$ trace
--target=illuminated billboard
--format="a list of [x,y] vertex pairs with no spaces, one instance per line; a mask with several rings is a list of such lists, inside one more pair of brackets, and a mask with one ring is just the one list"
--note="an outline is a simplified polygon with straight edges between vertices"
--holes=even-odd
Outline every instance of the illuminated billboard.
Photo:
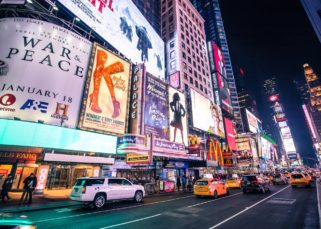
[[193,124],[194,128],[196,128],[205,131],[223,138],[225,137],[224,125],[223,122],[222,115],[220,107],[208,99],[192,89],[190,91],[192,107]]
[[284,149],[286,152],[287,153],[292,152],[296,152],[296,149],[292,138],[288,138],[286,139],[282,139],[283,144],[284,148]]
[[258,133],[259,127],[258,120],[255,115],[254,115],[249,111],[246,109],[244,110],[246,110],[246,114],[247,118],[249,131],[253,133]]
[[148,73],[146,73],[144,92],[144,110],[143,114],[144,134],[153,134],[156,138],[165,139],[169,139],[169,125],[168,127],[169,122],[168,120],[169,116],[168,97],[168,86],[164,82]]
[[240,139],[236,139],[237,152],[238,151],[249,151],[251,150],[250,139],[248,138],[238,138]]
[[61,4],[69,10],[76,16],[121,53],[131,60],[134,63],[144,63],[148,72],[164,80],[165,65],[164,50],[164,43],[163,41],[132,1],[125,0],[109,1],[103,0],[98,1],[78,0],[58,0]]
[[272,143],[263,137],[261,137],[261,157],[265,159],[265,160],[269,160],[273,158],[274,151],[274,147]]
[[273,109],[275,113],[283,113],[283,110],[281,104],[279,102],[275,102],[273,106]]
[[312,133],[313,138],[317,139],[315,138],[317,138],[315,128],[313,124],[313,122],[311,118],[308,110],[306,106],[307,105],[302,105],[305,116],[308,123],[309,128],[311,133]]
[[278,122],[279,129],[280,128],[287,127],[288,126],[286,121],[280,121],[282,122]]
[[82,96],[91,49],[91,42],[68,30],[57,25],[35,19],[25,18],[1,18],[0,23],[0,86],[1,90],[0,95],[0,118],[11,119],[17,119],[59,126],[74,128],[77,126]]
[[276,122],[280,122],[287,121],[287,118],[286,118],[284,113],[278,113],[274,115],[275,120]]
[[130,63],[95,43],[94,45],[90,62],[90,67],[88,71],[88,76],[85,89],[85,98],[83,105],[79,127],[83,129],[96,131],[104,133],[121,134],[125,134],[127,127],[127,115],[129,96],[129,86],[132,72]]
[[185,95],[171,87],[168,88],[169,104],[169,119],[170,127],[169,125],[170,137],[170,141],[185,144],[187,147],[188,143],[188,132],[187,117],[186,104]]
[[271,102],[275,102],[279,100],[279,96],[280,95],[277,94],[269,96],[269,101]]
[[226,118],[224,118],[225,127],[226,137],[228,145],[231,150],[237,150],[236,141],[235,143],[235,138],[236,132],[233,123],[230,119]]
[[292,138],[291,132],[289,127],[282,127],[284,128],[280,128],[280,131],[282,139],[291,138]]

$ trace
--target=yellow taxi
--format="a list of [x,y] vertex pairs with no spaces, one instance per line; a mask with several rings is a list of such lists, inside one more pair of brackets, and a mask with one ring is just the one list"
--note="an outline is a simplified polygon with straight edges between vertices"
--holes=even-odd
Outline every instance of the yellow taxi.
[[241,180],[237,178],[231,178],[227,180],[226,179],[226,183],[229,188],[241,188]]
[[295,174],[291,174],[290,183],[292,187],[292,188],[296,188],[298,186],[306,186],[310,187],[311,185],[311,180],[302,173],[293,173]]
[[210,178],[206,179],[201,179],[196,181],[194,187],[194,194],[196,197],[205,196],[211,196],[214,198],[218,198],[218,196],[223,195],[229,195],[229,188],[225,182],[216,179]]
[[311,175],[310,177],[310,174],[306,172],[303,173],[307,179],[311,182],[312,182],[312,178],[313,179]]

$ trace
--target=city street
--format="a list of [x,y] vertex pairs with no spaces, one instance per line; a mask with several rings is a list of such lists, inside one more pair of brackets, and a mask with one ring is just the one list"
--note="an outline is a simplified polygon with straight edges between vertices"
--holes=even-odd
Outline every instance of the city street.
[[72,207],[68,208],[20,213],[20,215],[26,215],[30,219],[35,222],[38,228],[259,228],[319,228],[319,223],[317,193],[316,187],[310,188],[301,188],[293,189],[289,186],[272,186],[271,192],[265,194],[257,193],[252,193],[244,194],[239,190],[233,190],[229,196],[221,197],[217,199],[207,198],[196,199],[192,194],[155,197],[146,198],[143,204],[135,204],[129,201],[110,204],[103,209],[99,211],[89,208]]

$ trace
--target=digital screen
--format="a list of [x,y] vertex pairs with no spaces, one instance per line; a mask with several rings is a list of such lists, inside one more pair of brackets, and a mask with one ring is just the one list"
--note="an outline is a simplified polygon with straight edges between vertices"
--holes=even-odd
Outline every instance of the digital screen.
[[116,49],[134,63],[144,63],[148,72],[164,80],[165,74],[164,42],[163,41],[132,1],[127,0],[107,1],[97,1],[79,0],[75,1],[67,0],[58,0],[60,3],[86,24]]
[[213,134],[223,138],[225,137],[225,134],[223,120],[221,111],[220,107],[208,99],[192,89],[190,91],[191,97],[192,109],[193,121],[193,125],[194,127],[199,129]]
[[255,115],[254,115],[249,111],[246,108],[246,113],[248,124],[248,125],[250,132],[254,133],[258,133],[259,126],[258,125],[258,120]]
[[282,143],[283,141],[284,148],[287,153],[290,152],[296,152],[296,149],[292,138],[288,138],[284,139],[282,137]]
[[225,128],[226,132],[226,136],[228,144],[231,150],[235,150],[236,152],[237,148],[236,143],[235,141],[235,138],[236,132],[233,124],[231,120],[227,118],[224,118]]

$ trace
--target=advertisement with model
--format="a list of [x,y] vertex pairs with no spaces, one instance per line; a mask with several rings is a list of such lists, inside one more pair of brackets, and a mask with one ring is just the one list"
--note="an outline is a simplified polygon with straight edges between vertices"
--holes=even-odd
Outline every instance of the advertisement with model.
[[213,42],[209,42],[208,47],[209,45],[210,60],[211,64],[211,68],[215,70],[215,74],[212,74],[212,77],[216,77],[216,79],[213,79],[213,84],[214,90],[218,90],[221,98],[222,105],[222,109],[229,113],[232,113],[232,106],[231,97],[226,78],[227,77],[224,59],[222,52],[218,46]]
[[94,45],[89,67],[85,90],[85,98],[82,109],[79,126],[82,129],[90,130],[105,133],[120,134],[124,134],[127,128],[127,115],[129,96],[129,84],[132,72],[130,63],[97,44],[96,42]]
[[144,103],[143,101],[144,107],[143,117],[144,123],[144,134],[153,134],[155,138],[165,139],[169,140],[169,131],[168,120],[169,116],[168,101],[168,90],[167,86],[164,82],[148,73],[146,73],[144,93]]
[[132,63],[144,63],[147,71],[164,80],[165,74],[164,42],[141,13],[132,1],[125,0],[109,1],[96,1],[80,0],[74,1],[58,0],[59,2],[93,30],[121,53],[131,60]]
[[286,139],[282,139],[283,145],[286,153],[292,152],[296,152],[296,149],[292,138],[288,138]]
[[59,26],[43,21],[27,18],[1,18],[0,24],[0,118],[16,119],[73,128],[77,126],[78,119],[82,96],[91,49],[91,42],[68,30]]
[[197,92],[191,88],[190,93],[192,106],[193,126],[193,127],[201,130],[213,134],[222,138],[225,138],[225,134],[223,121],[222,114],[220,107],[208,99]]
[[181,143],[187,146],[188,144],[188,134],[187,117],[186,104],[185,95],[177,90],[171,87],[168,88],[169,100],[169,107],[170,137],[170,141],[174,142]]

